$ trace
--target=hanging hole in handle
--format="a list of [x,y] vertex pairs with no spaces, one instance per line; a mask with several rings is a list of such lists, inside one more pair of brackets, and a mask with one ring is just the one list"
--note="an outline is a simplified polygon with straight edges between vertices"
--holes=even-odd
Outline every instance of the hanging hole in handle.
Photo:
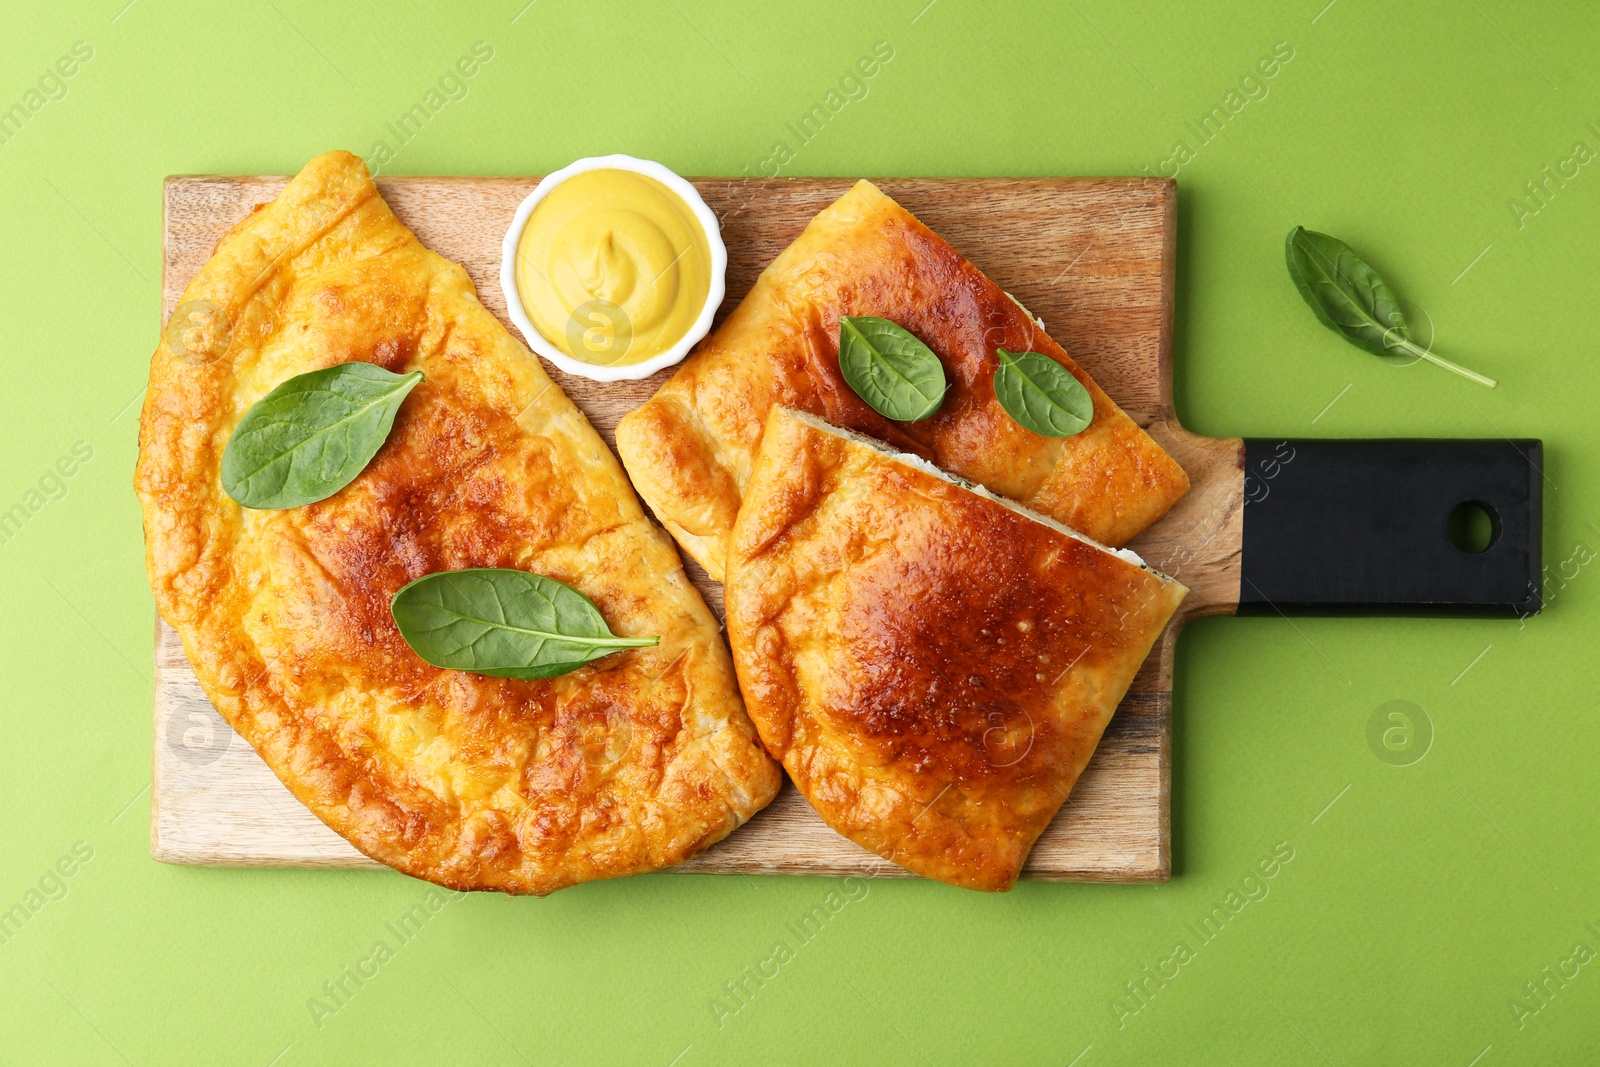
[[1459,551],[1469,554],[1479,554],[1488,550],[1497,542],[1501,534],[1501,522],[1497,511],[1490,505],[1476,500],[1459,503],[1449,514],[1446,525],[1449,541]]

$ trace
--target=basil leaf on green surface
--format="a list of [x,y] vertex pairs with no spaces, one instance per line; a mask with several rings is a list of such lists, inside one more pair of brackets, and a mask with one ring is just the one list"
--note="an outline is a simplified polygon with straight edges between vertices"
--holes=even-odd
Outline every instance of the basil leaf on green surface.
[[659,637],[624,638],[613,635],[596,605],[576,589],[544,576],[513,569],[475,568],[432,573],[407,584],[393,596],[391,611],[400,633],[415,653],[434,666],[505,678],[540,679],[562,675],[617,650],[658,645]]
[[1048,437],[1067,437],[1079,433],[1092,423],[1094,412],[1093,401],[1085,386],[1063,365],[1043,354],[1034,352],[1012,353],[1002,348],[996,350],[999,364],[994,376],[994,392],[1002,407],[1019,425],[1037,434]]
[[1285,242],[1288,271],[1302,297],[1322,323],[1359,347],[1378,356],[1410,356],[1421,358],[1493,389],[1497,381],[1438,356],[1412,341],[1406,320],[1395,293],[1376,271],[1346,244],[1333,237],[1296,227],[1290,231]]
[[875,317],[842,317],[840,321],[839,366],[844,379],[863,401],[886,418],[912,423],[931,416],[941,404],[946,388],[946,379],[942,365],[931,349],[907,330],[886,319]]
[[245,507],[255,509],[287,509],[323,500],[341,490],[359,475],[386,441],[403,398],[424,378],[420,371],[399,376],[367,362],[349,362],[295,376],[277,386],[249,409],[230,437],[221,461],[221,481],[226,494]]

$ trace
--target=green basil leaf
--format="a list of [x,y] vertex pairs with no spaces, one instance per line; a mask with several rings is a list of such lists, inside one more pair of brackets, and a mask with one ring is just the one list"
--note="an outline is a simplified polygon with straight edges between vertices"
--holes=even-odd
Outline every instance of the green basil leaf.
[[1287,234],[1285,249],[1287,266],[1294,285],[1321,322],[1359,347],[1379,357],[1409,356],[1423,359],[1492,388],[1497,384],[1494,380],[1438,356],[1413,342],[1398,298],[1381,276],[1343,241],[1296,226]]
[[846,383],[873,409],[888,418],[908,422],[918,421],[932,415],[941,404],[946,388],[944,369],[937,356],[921,341],[908,331],[886,319],[875,317],[840,317],[839,366]]
[[1085,386],[1064,366],[1047,356],[1036,352],[1012,353],[1002,348],[995,351],[1000,362],[994,376],[994,392],[1002,407],[1019,425],[1037,434],[1048,437],[1067,437],[1079,433],[1091,424],[1094,414],[1093,400]]
[[421,371],[398,375],[367,362],[349,362],[289,378],[252,406],[231,435],[221,461],[221,483],[229,496],[244,507],[255,509],[287,509],[326,499],[345,487],[367,466],[389,435],[400,403],[423,377]]
[[554,579],[514,569],[476,568],[433,573],[411,582],[395,594],[390,610],[404,640],[423,659],[434,666],[499,677],[537,680],[565,674],[593,660],[622,649],[657,645],[660,637],[624,638],[613,635],[595,604],[576,589]]

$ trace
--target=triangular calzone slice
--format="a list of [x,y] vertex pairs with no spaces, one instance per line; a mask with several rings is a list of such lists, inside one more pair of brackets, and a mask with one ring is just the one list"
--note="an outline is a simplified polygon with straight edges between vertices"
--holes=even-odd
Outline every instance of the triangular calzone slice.
[[[880,439],[1112,545],[1121,545],[1164,514],[1190,485],[1182,468],[1047,334],[1025,309],[935,232],[869,182],[861,181],[815,217],[800,236],[767,267],[742,302],[648,402],[626,416],[617,427],[618,450],[637,490],[688,553],[715,578],[722,578],[728,540],[757,454],[766,413],[776,404],[806,411],[836,425]],[[913,423],[891,421],[868,406],[846,383],[838,366],[839,317],[879,315],[907,329],[930,347],[943,364],[949,389],[934,415]],[[1072,437],[1046,438],[1023,428],[1000,407],[993,386],[999,349],[1037,352],[1061,364],[1081,381],[1093,402],[1092,424]]]
[[829,826],[873,851],[925,876],[975,889],[1004,890],[1013,884],[1031,847],[1071,791],[1143,659],[1187,591],[1183,586],[1145,567],[1132,552],[1109,550],[1048,519],[959,483],[926,463],[789,409],[773,409],[731,541],[726,592],[728,630],[747,707],[766,744]]
[[[648,871],[686,859],[723,837],[771,799],[781,781],[745,715],[715,619],[686,577],[670,540],[650,522],[602,438],[526,349],[481,305],[465,270],[424,247],[388,208],[359,158],[337,151],[313,159],[279,196],[234,227],[190,285],[154,357],[142,421],[136,487],[144,509],[148,572],[159,610],[178,632],[207,696],[303,803],[365,853],[406,873],[457,888],[543,894],[580,881]],[[619,635],[660,635],[660,645],[612,654],[564,676],[540,681],[501,679],[429,666],[406,645],[389,613],[394,592],[428,572],[476,567],[516,568],[559,579],[589,596]],[[250,405],[291,376],[355,359],[427,376],[404,401],[387,442],[356,480],[322,502],[280,511],[247,511],[222,492],[218,465],[231,432]]]

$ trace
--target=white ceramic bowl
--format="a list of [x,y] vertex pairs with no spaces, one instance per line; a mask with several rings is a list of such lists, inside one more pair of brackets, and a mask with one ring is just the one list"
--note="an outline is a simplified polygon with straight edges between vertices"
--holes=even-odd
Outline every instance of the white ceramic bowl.
[[[690,183],[659,163],[621,154],[581,159],[545,177],[520,205],[503,241],[500,280],[510,316],[533,350],[568,373],[603,382],[641,379],[681,361],[708,332],[714,315],[724,298],[727,256],[716,217]],[[573,358],[548,341],[527,316],[516,285],[516,255],[522,234],[534,209],[557,186],[575,174],[596,169],[616,169],[637,173],[657,180],[685,202],[703,229],[710,251],[709,287],[704,305],[692,326],[672,348],[642,362],[615,366],[596,365]]]

